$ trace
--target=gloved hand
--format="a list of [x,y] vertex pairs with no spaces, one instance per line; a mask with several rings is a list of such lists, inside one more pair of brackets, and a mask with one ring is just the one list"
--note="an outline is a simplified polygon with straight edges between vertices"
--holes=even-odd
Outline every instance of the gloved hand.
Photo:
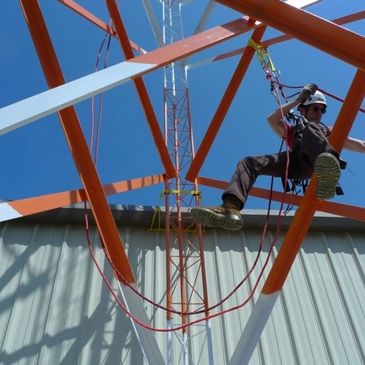
[[317,85],[312,83],[309,83],[304,86],[302,90],[298,96],[296,100],[299,104],[303,104],[309,97],[315,93],[317,89]]

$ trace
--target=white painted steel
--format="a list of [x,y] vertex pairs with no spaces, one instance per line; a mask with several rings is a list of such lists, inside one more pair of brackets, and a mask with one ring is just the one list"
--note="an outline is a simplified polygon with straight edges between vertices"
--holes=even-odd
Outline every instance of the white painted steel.
[[147,15],[155,38],[157,43],[160,47],[164,44],[163,42],[163,38],[160,25],[159,24],[156,17],[151,4],[150,0],[142,0]]
[[1,222],[17,218],[23,216],[12,207],[7,203],[0,203],[0,222]]
[[133,77],[138,76],[145,72],[154,68],[156,64],[149,64],[130,62],[126,61],[67,83],[7,106],[0,109],[0,136],[21,127],[41,118],[75,104],[120,85],[128,81]]
[[314,4],[321,1],[322,0],[287,0],[286,3],[286,4],[299,8],[303,8]]
[[206,320],[208,321],[205,321],[207,335],[208,357],[209,361],[209,365],[213,365],[215,364],[214,360],[213,341],[212,330],[210,320]]
[[[153,331],[145,329],[131,319],[132,325],[139,342],[139,343],[147,364],[152,365],[161,364],[161,365],[165,364],[162,355],[155,338]],[[118,285],[126,306],[129,312],[135,316],[147,325],[150,325],[150,321],[146,313],[141,297],[136,294],[132,289],[127,286],[123,286],[118,281]],[[138,290],[137,286],[133,283],[132,285]]]
[[[193,34],[196,34],[204,30],[204,28],[211,14],[215,4],[216,4],[216,2],[212,0],[210,0],[207,5],[199,21],[197,26],[194,31]],[[182,64],[186,67],[188,60],[191,58],[189,57],[185,58],[187,59],[182,60]]]
[[[171,331],[167,333],[166,340],[166,345],[167,353],[166,351],[167,361],[167,365],[173,365],[173,342],[172,333]],[[173,323],[171,319],[170,318],[167,322],[167,327],[168,329],[172,329],[173,327]]]
[[270,295],[266,295],[261,293],[257,301],[254,306],[253,310],[239,341],[230,361],[229,365],[244,365],[248,364],[259,340],[278,297],[281,291],[279,291]]
[[205,24],[207,23],[208,19],[211,14],[213,9],[216,4],[216,2],[212,0],[209,0],[209,1],[199,21],[197,26],[194,31],[194,34],[196,34],[204,30]]

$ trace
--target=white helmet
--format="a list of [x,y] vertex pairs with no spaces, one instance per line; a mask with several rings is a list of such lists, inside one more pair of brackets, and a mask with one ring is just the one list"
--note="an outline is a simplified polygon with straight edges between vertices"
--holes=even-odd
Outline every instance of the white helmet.
[[319,104],[323,104],[323,105],[327,106],[326,101],[326,99],[324,95],[319,91],[317,91],[307,99],[302,105],[306,106],[317,103]]

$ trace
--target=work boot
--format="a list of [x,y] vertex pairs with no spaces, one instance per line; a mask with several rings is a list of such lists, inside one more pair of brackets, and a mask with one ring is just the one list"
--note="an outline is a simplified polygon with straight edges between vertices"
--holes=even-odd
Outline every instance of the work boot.
[[318,199],[330,199],[334,197],[336,193],[336,187],[341,174],[339,161],[333,154],[329,153],[323,153],[318,156],[315,165],[314,172],[317,178],[317,190],[316,194]]
[[216,206],[218,207],[202,207],[199,206],[191,208],[191,216],[193,221],[201,224],[208,227],[217,228],[222,228],[233,231],[241,229],[243,225],[243,221],[240,212],[236,209],[232,207]]

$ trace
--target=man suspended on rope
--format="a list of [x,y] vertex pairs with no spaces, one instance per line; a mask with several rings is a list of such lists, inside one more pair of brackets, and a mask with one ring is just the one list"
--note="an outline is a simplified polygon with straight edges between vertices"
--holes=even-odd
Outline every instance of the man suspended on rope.
[[[307,84],[302,90],[296,99],[283,105],[268,116],[268,123],[276,134],[281,138],[286,138],[289,149],[289,165],[287,173],[287,179],[309,179],[314,172],[317,178],[317,189],[316,194],[318,199],[329,199],[334,197],[341,172],[339,154],[328,141],[330,129],[321,123],[321,119],[326,110],[327,105],[324,95],[318,91],[316,84]],[[196,222],[208,227],[221,227],[228,230],[237,230],[243,227],[243,222],[240,212],[243,208],[250,190],[258,176],[262,175],[285,178],[287,167],[287,152],[283,151],[273,155],[249,156],[239,161],[228,187],[222,196],[223,205],[215,207],[192,207],[191,212],[192,219]],[[283,122],[282,115],[287,115],[296,106],[302,119],[301,127],[294,127]],[[343,147],[353,151],[365,153],[365,141],[348,137]]]

